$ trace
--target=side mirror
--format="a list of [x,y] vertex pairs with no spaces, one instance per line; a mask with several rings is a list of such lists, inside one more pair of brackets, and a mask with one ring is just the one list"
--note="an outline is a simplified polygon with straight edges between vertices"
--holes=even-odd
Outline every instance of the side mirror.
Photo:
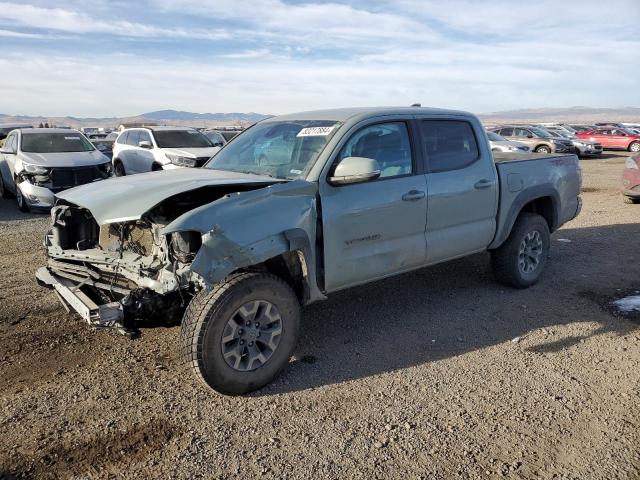
[[213,143],[213,147],[222,147],[224,144],[221,142],[215,142],[217,143]]
[[333,174],[327,181],[333,185],[341,185],[362,183],[377,179],[380,175],[381,171],[377,161],[373,159],[362,157],[346,157],[337,165]]
[[147,149],[151,149],[152,147],[151,143],[148,141],[140,141],[138,144],[139,147]]
[[527,137],[528,138],[534,138],[532,134],[528,134]]

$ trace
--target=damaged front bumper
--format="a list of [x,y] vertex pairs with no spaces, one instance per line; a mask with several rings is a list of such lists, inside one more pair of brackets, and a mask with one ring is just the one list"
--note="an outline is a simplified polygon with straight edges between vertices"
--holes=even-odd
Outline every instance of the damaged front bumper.
[[52,274],[46,267],[40,267],[35,274],[39,284],[54,289],[60,301],[69,313],[72,307],[87,323],[97,328],[115,328],[121,333],[127,335],[133,335],[135,332],[131,329],[126,327],[124,323],[124,312],[122,304],[118,302],[112,302],[104,304],[98,304],[81,290],[82,285],[77,285],[67,279],[62,278]]

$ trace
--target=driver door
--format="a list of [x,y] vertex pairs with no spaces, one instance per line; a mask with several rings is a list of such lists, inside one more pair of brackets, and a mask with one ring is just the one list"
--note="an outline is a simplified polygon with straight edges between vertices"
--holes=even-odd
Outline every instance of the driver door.
[[396,121],[369,125],[355,132],[342,148],[333,165],[332,170],[342,158],[356,156],[376,159],[382,172],[379,179],[363,183],[334,186],[321,179],[321,207],[324,237],[325,290],[332,291],[392,275],[421,266],[426,260],[426,239],[425,235],[427,211],[426,177],[417,171],[410,138],[409,123],[404,121]]

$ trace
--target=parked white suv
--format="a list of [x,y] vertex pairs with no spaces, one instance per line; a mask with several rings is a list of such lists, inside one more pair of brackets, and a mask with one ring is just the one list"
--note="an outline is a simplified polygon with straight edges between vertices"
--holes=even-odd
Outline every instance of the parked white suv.
[[183,167],[200,167],[219,150],[207,137],[195,129],[183,127],[157,127],[130,128],[123,130],[115,141],[113,149],[113,160],[114,172],[116,176],[121,176],[158,170],[164,170]]

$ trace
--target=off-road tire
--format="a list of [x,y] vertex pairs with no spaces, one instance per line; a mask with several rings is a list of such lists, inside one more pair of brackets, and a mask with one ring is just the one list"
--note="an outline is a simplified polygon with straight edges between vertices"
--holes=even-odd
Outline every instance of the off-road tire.
[[628,148],[628,151],[631,152],[635,153],[640,152],[640,142],[635,141],[631,143]]
[[[231,395],[243,394],[260,388],[272,381],[288,363],[297,340],[300,320],[300,304],[292,288],[280,278],[269,273],[255,272],[241,272],[230,276],[210,291],[203,290],[194,296],[184,314],[181,327],[181,343],[183,360],[194,373],[199,378],[208,386],[221,393]],[[277,347],[266,362],[255,370],[247,371],[238,371],[227,364],[222,351],[222,336],[228,321],[241,306],[253,300],[265,300],[276,306],[280,313],[282,321],[282,333]]]
[[[492,268],[497,281],[521,289],[529,287],[538,281],[545,267],[550,247],[550,237],[548,224],[542,216],[534,213],[522,212],[518,217],[507,240],[498,248],[491,251]],[[537,267],[531,272],[527,273],[523,272],[519,264],[519,255],[522,242],[529,233],[537,231],[542,242],[542,252]]]
[[30,212],[30,207],[26,199],[22,193],[20,189],[20,187],[16,181],[16,200],[19,211],[26,213]]
[[640,202],[638,199],[631,197],[628,196],[623,194],[622,196],[623,198],[623,202],[627,204],[636,204]]
[[114,167],[114,176],[119,177],[126,176],[126,172],[123,164],[119,159],[115,159],[113,163]]
[[535,153],[550,154],[551,152],[551,151],[550,147],[544,145],[536,147],[535,152]]

